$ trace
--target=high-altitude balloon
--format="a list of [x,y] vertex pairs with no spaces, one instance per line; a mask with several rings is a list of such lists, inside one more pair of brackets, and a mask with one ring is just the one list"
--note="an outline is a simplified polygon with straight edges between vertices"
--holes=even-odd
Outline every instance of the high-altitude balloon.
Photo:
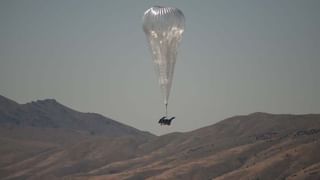
[[166,116],[167,114],[167,108],[169,96],[173,78],[174,71],[174,67],[176,62],[177,54],[177,49],[184,31],[185,23],[185,19],[182,11],[178,9],[173,7],[169,7],[153,6],[147,10],[144,14],[143,19],[143,29],[145,33],[150,46],[151,51],[156,71],[158,75],[160,88],[164,99],[164,103],[166,107]]

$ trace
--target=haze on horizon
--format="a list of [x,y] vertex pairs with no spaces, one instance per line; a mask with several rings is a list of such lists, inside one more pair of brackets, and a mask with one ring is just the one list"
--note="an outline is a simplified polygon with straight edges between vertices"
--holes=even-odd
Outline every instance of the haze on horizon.
[[[96,112],[139,129],[161,134],[177,131],[187,131],[212,124],[227,117],[259,111],[273,113],[291,113],[295,114],[320,113],[320,35],[320,1],[314,0],[253,1],[245,0],[187,2],[182,0],[168,1],[139,0],[135,1],[107,1],[63,0],[51,1],[29,0],[30,1],[4,0],[0,3],[0,94],[21,103],[41,99],[52,98],[76,110],[87,112]],[[167,5],[177,7],[183,11],[186,18],[186,28],[179,51],[169,103],[169,114],[177,118],[171,127],[160,127],[157,122],[164,112],[162,99],[153,66],[151,57],[141,25],[143,12],[153,5]]]

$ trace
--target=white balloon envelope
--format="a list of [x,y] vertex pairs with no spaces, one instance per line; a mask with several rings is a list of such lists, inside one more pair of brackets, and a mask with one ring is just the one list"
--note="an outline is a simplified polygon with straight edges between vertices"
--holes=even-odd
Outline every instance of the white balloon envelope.
[[181,40],[182,35],[184,31],[185,23],[185,18],[181,10],[173,7],[169,7],[153,6],[147,10],[144,14],[143,19],[143,29],[146,35],[151,51],[153,59],[156,72],[158,75],[160,88],[163,96],[164,102],[166,109],[166,117],[167,115],[167,108],[170,91],[172,84],[175,62],[176,64],[177,53],[177,49]]

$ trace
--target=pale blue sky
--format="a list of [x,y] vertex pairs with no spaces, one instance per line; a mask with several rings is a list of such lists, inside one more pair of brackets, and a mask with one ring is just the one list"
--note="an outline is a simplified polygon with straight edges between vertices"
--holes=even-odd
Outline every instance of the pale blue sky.
[[[178,0],[172,1],[132,0],[54,0],[1,0],[0,5],[0,94],[21,103],[39,99],[54,98],[63,104],[80,111],[101,113],[118,121],[157,134],[161,134],[177,131],[187,131],[212,124],[230,116],[260,111],[272,113],[320,113],[320,10],[320,0],[208,0],[196,1]],[[151,5],[166,5],[178,7],[184,12],[186,19],[186,29],[179,51],[174,80],[169,102],[169,114],[178,117],[171,127],[160,127],[157,122],[164,112],[162,100],[146,39],[142,30],[142,15]]]

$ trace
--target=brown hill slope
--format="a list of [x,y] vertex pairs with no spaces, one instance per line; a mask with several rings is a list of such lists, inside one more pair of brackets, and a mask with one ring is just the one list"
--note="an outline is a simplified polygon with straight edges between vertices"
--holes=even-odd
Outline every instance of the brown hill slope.
[[317,151],[320,147],[319,136],[320,138],[320,115],[275,115],[263,113],[256,113],[246,116],[238,116],[230,118],[208,127],[203,128],[187,133],[176,133],[162,136],[155,139],[144,144],[139,147],[145,153],[136,158],[112,163],[106,165],[88,173],[86,176],[79,176],[79,179],[272,179],[295,178],[302,177],[305,179],[316,179],[320,177],[319,167],[320,157]]
[[83,173],[110,162],[132,158],[136,156],[135,150],[137,146],[155,137],[155,136],[149,133],[140,131],[136,129],[94,113],[81,113],[64,106],[53,100],[48,100],[38,101],[21,105],[1,96],[0,99],[0,155],[0,179],[46,179],[49,177],[61,179],[64,176],[81,172]]
[[149,133],[140,131],[134,128],[105,117],[101,115],[94,113],[84,113],[76,111],[63,105],[59,103],[53,99],[39,100],[34,102],[23,104],[19,104],[0,95],[0,126],[27,127],[52,128],[61,128],[80,131],[92,134],[99,135],[113,136],[114,137],[131,135],[143,137],[152,137],[153,135]]
[[[276,115],[264,113],[254,113],[249,115],[232,117],[210,126],[185,133],[173,133],[157,137],[134,129],[130,131],[126,130],[127,126],[120,125],[116,128],[112,127],[117,122],[108,123],[104,129],[90,129],[95,126],[85,129],[87,121],[91,122],[91,116],[68,109],[61,105],[55,105],[56,102],[38,102],[27,104],[23,107],[10,101],[0,99],[0,104],[10,103],[10,110],[4,108],[0,113],[0,169],[0,179],[202,179],[316,179],[320,179],[320,156],[318,152],[320,148],[320,115],[315,114],[303,115]],[[113,128],[112,133],[104,132],[110,129],[107,125]],[[52,126],[51,122],[60,125],[56,127]],[[47,120],[51,123],[37,122]],[[17,116],[20,123],[15,123]],[[104,124],[99,121],[96,125]],[[43,119],[43,115],[48,117]],[[91,133],[92,130],[97,133]]]

